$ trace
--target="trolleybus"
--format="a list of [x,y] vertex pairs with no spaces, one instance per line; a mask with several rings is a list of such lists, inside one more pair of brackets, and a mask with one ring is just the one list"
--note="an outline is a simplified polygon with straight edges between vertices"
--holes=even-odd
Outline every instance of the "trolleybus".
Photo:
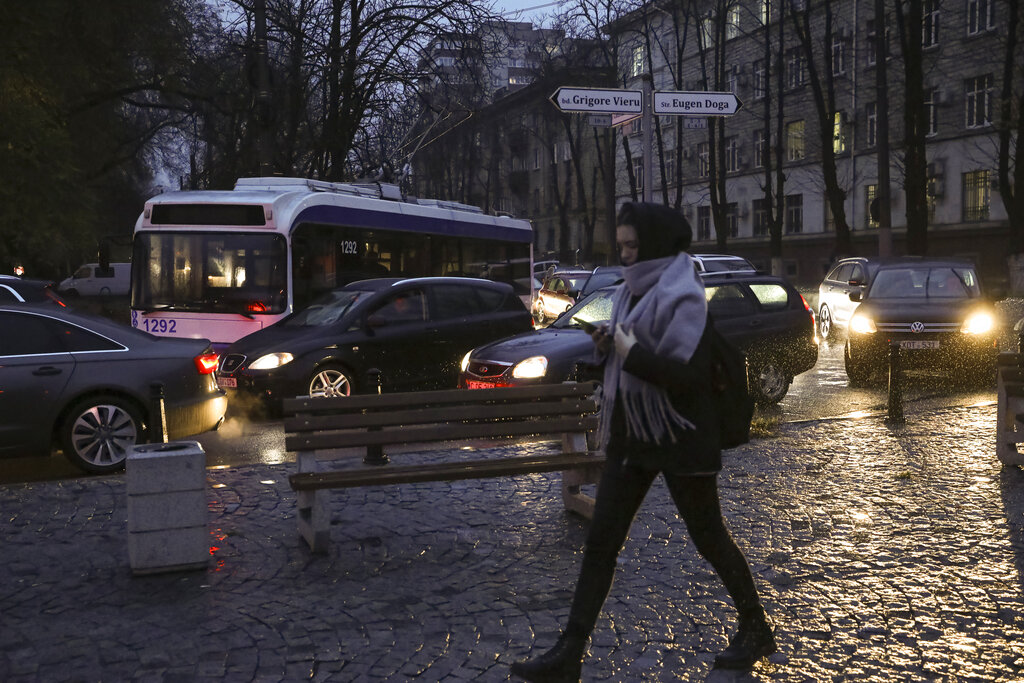
[[131,292],[131,325],[156,335],[209,338],[217,350],[304,307],[320,293],[356,280],[384,276],[412,277],[446,275],[481,277],[515,283],[532,283],[532,228],[528,221],[484,214],[479,208],[453,202],[406,198],[395,185],[342,183],[279,177],[238,179],[232,191],[185,191],[160,194],[147,201],[135,227]]

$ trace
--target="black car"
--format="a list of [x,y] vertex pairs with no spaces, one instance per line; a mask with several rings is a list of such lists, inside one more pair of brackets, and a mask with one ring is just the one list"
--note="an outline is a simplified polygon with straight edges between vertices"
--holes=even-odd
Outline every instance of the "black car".
[[976,381],[991,381],[994,377],[1000,330],[994,305],[984,297],[972,262],[952,259],[906,259],[879,266],[865,295],[854,292],[849,296],[859,304],[851,318],[845,352],[845,367],[851,385],[864,385],[873,374],[887,372],[891,344],[896,343],[901,350],[900,363],[903,368],[921,368],[945,371]]
[[152,439],[159,405],[152,386],[162,384],[167,437],[176,439],[214,429],[223,421],[227,406],[226,396],[217,386],[214,374],[218,359],[207,340],[158,337],[100,317],[74,312],[47,304],[0,306],[0,456],[46,455],[56,446],[69,460],[88,472],[103,472],[122,468],[131,446]]
[[272,411],[278,410],[280,398],[299,396],[341,396],[378,391],[378,378],[370,375],[370,370],[379,370],[379,388],[383,393],[455,387],[460,358],[472,347],[532,328],[531,315],[509,284],[464,277],[410,278],[384,278],[354,282],[319,297],[310,306],[235,342],[227,350],[218,373],[221,386],[261,398]]
[[12,275],[0,275],[0,305],[15,303],[51,303],[62,307],[66,307],[65,303],[55,291],[55,283],[49,280],[25,278]]
[[[718,329],[748,355],[752,396],[760,403],[774,403],[784,398],[793,376],[814,367],[818,352],[813,313],[797,290],[784,279],[764,274],[735,272],[705,275],[704,279],[709,310]],[[593,359],[593,343],[578,321],[599,324],[609,321],[614,286],[597,291],[570,309],[548,327],[476,348],[463,359],[460,386],[466,388],[480,388],[566,381],[577,377],[577,365],[585,373],[587,363]],[[583,373],[582,379],[592,379]]]
[[584,284],[581,290],[578,298],[581,300],[595,291],[604,287],[611,286],[620,282],[623,278],[623,266],[611,265],[609,266],[599,266],[595,268]]

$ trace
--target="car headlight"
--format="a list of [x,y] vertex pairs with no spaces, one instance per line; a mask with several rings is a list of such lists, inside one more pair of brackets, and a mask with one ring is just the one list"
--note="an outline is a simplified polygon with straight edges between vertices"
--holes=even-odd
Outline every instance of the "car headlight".
[[472,352],[472,350],[464,355],[460,363],[460,371],[465,373],[468,368]]
[[249,369],[256,370],[266,370],[278,368],[292,361],[294,355],[284,352],[276,352],[262,356],[249,365]]
[[546,374],[548,363],[546,356],[535,356],[526,359],[520,362],[513,368],[512,377],[518,379],[530,379],[542,377]]
[[851,331],[861,334],[871,334],[876,333],[877,329],[873,320],[865,315],[859,314],[855,314],[850,321],[850,327]]
[[990,332],[994,327],[994,320],[992,316],[985,312],[978,312],[969,316],[964,322],[961,328],[962,333],[979,335]]

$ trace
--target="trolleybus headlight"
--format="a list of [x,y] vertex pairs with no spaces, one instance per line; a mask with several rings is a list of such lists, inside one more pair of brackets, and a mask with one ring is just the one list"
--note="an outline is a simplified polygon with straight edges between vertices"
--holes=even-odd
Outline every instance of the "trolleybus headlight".
[[276,352],[261,356],[248,367],[253,370],[267,370],[280,367],[292,361],[293,355],[286,352]]

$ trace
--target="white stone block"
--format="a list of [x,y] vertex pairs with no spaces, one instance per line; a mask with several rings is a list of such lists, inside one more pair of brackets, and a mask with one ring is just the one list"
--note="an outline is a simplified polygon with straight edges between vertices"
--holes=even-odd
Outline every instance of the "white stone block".
[[151,531],[129,532],[128,539],[130,564],[134,574],[143,574],[206,568],[210,558],[210,533],[206,525],[187,528]]
[[159,493],[189,490],[202,489],[206,486],[205,453],[198,442],[189,441],[138,445],[129,452],[126,462],[126,486],[129,494]]
[[127,502],[128,531],[150,531],[162,529],[176,529],[207,525],[207,496],[205,488],[188,491],[178,491],[167,493],[154,493],[138,495],[129,494]]

